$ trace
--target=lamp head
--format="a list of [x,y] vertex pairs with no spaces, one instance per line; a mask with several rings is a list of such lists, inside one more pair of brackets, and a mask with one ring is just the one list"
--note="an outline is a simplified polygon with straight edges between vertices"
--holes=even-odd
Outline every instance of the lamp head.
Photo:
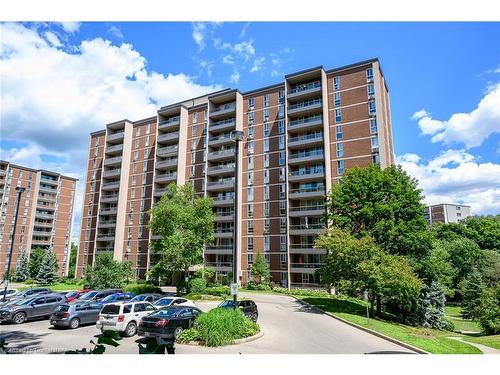
[[243,131],[235,130],[231,132],[231,138],[234,142],[238,142],[243,140],[244,138],[244,133]]
[[17,192],[21,192],[21,193],[25,191],[25,188],[20,186],[17,186],[16,189]]

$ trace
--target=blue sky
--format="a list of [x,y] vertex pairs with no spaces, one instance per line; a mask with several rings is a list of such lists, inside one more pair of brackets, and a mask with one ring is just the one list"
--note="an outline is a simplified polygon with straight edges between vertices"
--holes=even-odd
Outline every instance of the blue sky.
[[[265,23],[104,23],[46,23],[2,24],[3,47],[0,52],[2,72],[2,97],[0,145],[1,158],[37,167],[52,168],[83,179],[89,132],[102,128],[106,123],[127,117],[133,120],[154,114],[157,107],[223,87],[234,87],[244,91],[282,81],[284,74],[319,65],[328,69],[375,57],[379,58],[390,89],[395,153],[403,167],[420,181],[428,202],[457,201],[472,204],[474,212],[480,214],[500,213],[500,44],[500,23],[295,23],[287,22]],[[77,211],[76,229],[80,225]]]

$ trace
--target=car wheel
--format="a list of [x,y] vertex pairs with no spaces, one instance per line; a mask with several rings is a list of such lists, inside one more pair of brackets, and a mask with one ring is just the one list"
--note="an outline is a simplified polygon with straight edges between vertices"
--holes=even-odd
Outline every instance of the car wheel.
[[179,326],[175,328],[174,333],[174,338],[177,339],[179,335],[183,332],[183,328],[180,326]]
[[73,318],[72,320],[71,318],[70,325],[69,323],[71,329],[75,329],[79,327],[80,323],[80,320],[77,318]]
[[130,322],[127,326],[125,330],[125,336],[130,337],[135,335],[137,331],[137,326],[135,322]]
[[257,313],[253,313],[250,315],[250,319],[254,322],[256,322],[258,318],[258,314]]
[[19,312],[14,315],[13,319],[12,319],[15,324],[21,324],[25,322],[27,317],[26,318],[26,314],[22,312]]

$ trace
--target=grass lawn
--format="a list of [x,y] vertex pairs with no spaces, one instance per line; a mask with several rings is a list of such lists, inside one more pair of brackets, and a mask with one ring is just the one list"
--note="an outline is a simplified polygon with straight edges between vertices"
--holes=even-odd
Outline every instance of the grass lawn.
[[[49,286],[47,287],[49,288],[55,292],[61,292],[84,289],[82,285],[75,284],[71,284],[57,283]],[[36,284],[14,283],[14,287],[19,290],[23,290],[29,288],[37,287],[41,285]]]
[[466,335],[462,338],[466,341],[472,342],[480,344],[494,348],[500,350],[500,335],[478,336]]
[[399,340],[434,354],[480,354],[480,350],[472,346],[459,341],[446,338],[452,336],[464,336],[452,332],[414,327],[384,320],[374,319],[367,320],[366,315],[366,304],[362,301],[354,299],[345,299],[322,297],[311,297],[297,296],[297,297],[310,304],[318,307],[323,310],[334,314],[339,317],[359,325],[373,330],[395,339]]
[[464,319],[460,316],[461,306],[449,306],[449,305],[445,307],[445,314],[446,318],[453,322],[456,331],[476,332],[478,333],[482,331],[478,323],[474,321]]

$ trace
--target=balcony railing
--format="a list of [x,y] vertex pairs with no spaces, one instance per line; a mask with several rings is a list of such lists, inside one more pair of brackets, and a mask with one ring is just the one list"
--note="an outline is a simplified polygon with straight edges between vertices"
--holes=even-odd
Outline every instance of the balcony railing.
[[322,141],[323,139],[323,134],[321,131],[320,133],[308,134],[292,137],[291,136],[288,140],[289,144],[292,143],[297,142],[301,142],[305,141],[314,140]]
[[156,152],[157,155],[163,155],[177,153],[178,151],[178,145],[173,145],[175,146],[169,146],[158,148]]
[[232,262],[205,262],[206,265],[211,267],[218,268],[231,268],[232,266]]
[[180,121],[180,117],[178,116],[174,116],[176,117],[172,117],[160,122],[159,123],[160,127],[162,125],[167,125],[177,123],[181,122]]
[[305,151],[297,152],[290,154],[289,159],[293,160],[294,159],[304,158],[314,156],[323,156],[324,154],[323,150],[311,150],[309,151]]
[[210,174],[219,172],[220,173],[226,173],[234,172],[235,168],[235,165],[233,164],[230,164],[226,165],[217,166],[209,167],[207,171]]
[[293,195],[294,194],[299,194],[318,193],[324,196],[325,192],[325,188],[323,187],[309,187],[307,188],[303,188],[291,189],[289,190],[289,194]]
[[314,211],[325,211],[325,205],[319,205],[315,206],[305,206],[291,207],[288,209],[292,212]]
[[231,119],[227,119],[214,122],[211,123],[210,128],[212,130],[216,130],[220,128],[224,128],[235,125],[235,118],[229,118]]
[[296,86],[292,89],[288,91],[288,94],[294,94],[300,92],[307,91],[321,87],[321,83],[320,81],[317,81],[306,84],[298,85]]
[[322,121],[322,115],[316,115],[312,116],[309,116],[301,118],[295,120],[289,121],[289,126],[293,126],[298,125],[305,124],[313,122]]
[[321,99],[313,99],[305,101],[296,103],[289,106],[288,107],[288,111],[292,111],[297,109],[306,108],[314,106],[321,105],[322,101]]
[[310,269],[311,268],[315,269],[320,268],[323,266],[323,263],[290,263],[290,268],[306,268]]
[[216,143],[222,141],[227,141],[231,140],[231,134],[224,134],[214,137],[210,137],[209,140],[209,144]]
[[236,109],[236,107],[235,103],[228,103],[217,107],[212,110],[211,109],[211,114],[216,114],[223,111],[232,111]]
[[159,141],[157,142],[162,142],[166,141],[175,140],[179,138],[179,132],[170,132],[172,133],[167,133],[159,135],[157,139]]
[[314,170],[312,169],[310,170],[303,170],[291,171],[288,175],[292,177],[301,176],[322,175],[324,174],[324,170],[322,169],[318,169]]

